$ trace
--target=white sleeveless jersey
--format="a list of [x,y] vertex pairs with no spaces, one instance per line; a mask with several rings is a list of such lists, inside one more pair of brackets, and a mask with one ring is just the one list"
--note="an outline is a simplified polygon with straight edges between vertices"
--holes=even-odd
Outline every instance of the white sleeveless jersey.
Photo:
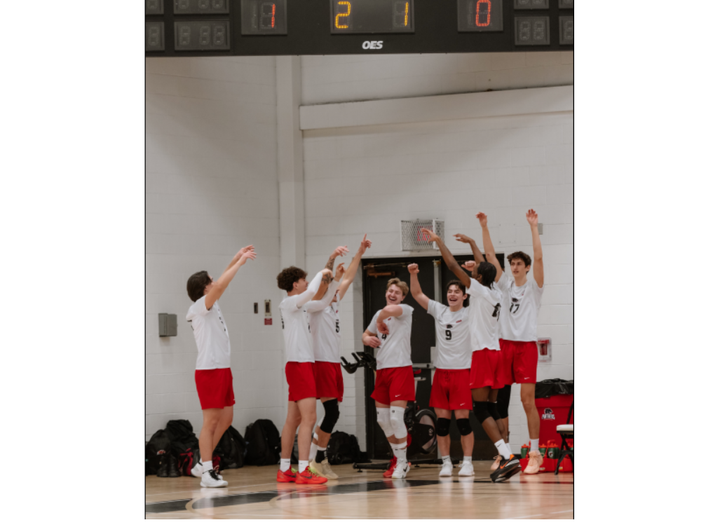
[[501,338],[506,340],[532,342],[537,340],[537,319],[543,292],[543,288],[538,287],[534,279],[528,278],[526,284],[520,287],[516,286],[513,276],[503,273],[497,284],[502,293],[502,303],[500,323],[501,327]]
[[499,323],[501,308],[502,294],[494,285],[490,289],[471,277],[471,285],[467,288],[467,292],[471,297],[470,304],[471,332],[471,344],[473,352],[484,349],[499,350],[499,335],[500,327]]
[[470,346],[470,323],[469,306],[464,307],[456,312],[451,312],[449,307],[430,299],[427,312],[435,318],[435,334],[438,351],[434,367],[444,370],[459,370],[470,367],[472,362],[472,350]]
[[377,370],[388,368],[412,366],[410,341],[412,324],[412,318],[413,308],[405,304],[400,304],[403,310],[402,316],[396,317],[389,317],[383,321],[388,326],[389,334],[379,334],[377,330],[377,319],[381,311],[380,309],[373,317],[367,330],[377,335],[381,342],[380,346],[376,350]]

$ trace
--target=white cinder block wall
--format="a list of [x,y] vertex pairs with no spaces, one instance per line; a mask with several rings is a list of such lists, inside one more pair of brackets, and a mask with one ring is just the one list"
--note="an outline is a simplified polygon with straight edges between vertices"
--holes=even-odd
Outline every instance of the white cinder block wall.
[[[538,380],[554,377],[569,379],[573,377],[572,340],[572,232],[573,228],[572,195],[572,112],[407,124],[335,128],[304,131],[306,243],[307,265],[319,270],[334,247],[346,243],[353,254],[364,232],[375,243],[366,256],[402,256],[399,229],[400,219],[444,218],[447,239],[460,232],[481,240],[480,226],[474,216],[480,209],[488,213],[496,251],[508,254],[519,249],[532,253],[531,235],[524,214],[530,208],[536,209],[545,228],[542,238],[546,271],[544,300],[539,319],[539,335],[553,338],[553,361],[539,365]],[[529,53],[525,54],[497,54],[360,57],[302,57],[303,95],[304,105],[452,93],[572,84],[572,53]],[[353,375],[344,374],[346,395],[337,429],[356,434],[365,450],[364,384],[360,372]],[[351,293],[347,294],[340,313],[343,326],[343,355],[362,350],[362,292],[359,275]],[[516,452],[529,437],[517,385],[513,389],[510,408],[511,443]],[[471,253],[468,247],[448,239],[453,253]]]
[[[242,434],[247,424],[259,418],[268,418],[281,427],[285,414],[282,386],[282,334],[276,312],[273,326],[264,326],[263,301],[271,298],[275,309],[282,296],[273,281],[280,268],[275,85],[275,57],[229,58],[147,58],[146,190],[147,194],[146,297],[146,438],[172,419],[189,419],[198,435],[202,425],[202,415],[195,387],[194,372],[197,351],[192,331],[185,318],[190,302],[185,289],[188,276],[202,269],[217,278],[240,247],[253,243],[259,256],[242,267],[219,302],[230,333],[236,403],[233,424]],[[178,337],[158,338],[158,316],[160,312],[178,314]],[[252,314],[253,302],[259,302],[260,314]]]

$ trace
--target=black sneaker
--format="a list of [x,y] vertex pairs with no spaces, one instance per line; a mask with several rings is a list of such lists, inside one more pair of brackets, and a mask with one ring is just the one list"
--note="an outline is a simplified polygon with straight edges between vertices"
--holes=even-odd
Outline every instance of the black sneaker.
[[494,482],[500,482],[508,480],[508,479],[522,470],[518,459],[514,455],[510,455],[510,459],[501,458],[499,466],[490,476],[491,480]]
[[168,477],[180,477],[181,475],[178,464],[178,460],[174,454],[170,453],[168,461]]
[[157,474],[158,477],[164,478],[168,477],[169,469],[169,453],[164,453],[161,455],[161,459]]

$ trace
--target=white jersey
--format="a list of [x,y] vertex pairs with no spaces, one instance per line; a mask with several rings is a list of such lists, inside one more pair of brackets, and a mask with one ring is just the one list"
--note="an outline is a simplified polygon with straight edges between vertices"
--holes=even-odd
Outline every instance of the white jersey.
[[301,294],[286,297],[279,306],[285,342],[286,362],[314,362],[314,356],[309,326],[303,306],[317,293],[322,279],[322,272],[319,272],[313,279],[306,291]]
[[471,322],[471,344],[473,352],[487,348],[491,350],[499,350],[499,334],[500,328],[499,324],[502,296],[501,292],[494,286],[490,288],[480,284],[477,280],[471,278],[471,285],[467,288],[467,292],[472,298],[469,305]]
[[453,313],[447,305],[429,299],[428,313],[435,318],[436,333],[438,352],[437,359],[434,363],[436,368],[443,369],[462,369],[471,368],[472,353],[470,341],[470,330],[469,307],[464,307]]
[[528,278],[527,282],[521,287],[516,286],[514,278],[503,272],[497,284],[502,293],[501,326],[501,338],[506,340],[531,342],[537,340],[537,320],[543,289],[539,287],[534,279]]
[[185,319],[190,322],[195,338],[198,351],[198,356],[196,360],[196,369],[201,370],[224,368],[230,368],[231,364],[230,358],[231,350],[229,336],[226,325],[217,300],[208,311],[205,303],[206,295],[191,304]]
[[307,315],[310,326],[311,335],[313,340],[315,361],[319,361],[336,363],[340,363],[341,349],[339,302],[327,304],[323,302],[329,294],[331,302],[335,294],[329,287],[328,291],[322,300],[309,302],[306,306]]
[[368,331],[377,335],[381,342],[380,346],[377,349],[377,370],[388,368],[412,366],[410,341],[412,324],[412,318],[413,308],[405,304],[399,304],[403,310],[402,316],[385,318],[384,323],[388,326],[389,334],[378,334],[377,327],[377,319],[381,311],[376,312],[367,329]]

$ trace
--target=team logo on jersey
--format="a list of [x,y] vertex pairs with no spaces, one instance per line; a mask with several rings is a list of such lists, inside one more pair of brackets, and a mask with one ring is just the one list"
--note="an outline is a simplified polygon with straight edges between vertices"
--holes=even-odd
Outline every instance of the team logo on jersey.
[[462,322],[462,320],[458,320],[457,322],[456,320],[456,324],[458,324]]
[[450,324],[449,324],[445,327],[448,329],[450,329],[454,326]]
[[518,303],[519,301],[519,299],[513,297],[512,300],[513,303]]
[[544,411],[543,415],[541,416],[542,420],[555,420],[555,416],[552,409],[550,408],[545,408]]

